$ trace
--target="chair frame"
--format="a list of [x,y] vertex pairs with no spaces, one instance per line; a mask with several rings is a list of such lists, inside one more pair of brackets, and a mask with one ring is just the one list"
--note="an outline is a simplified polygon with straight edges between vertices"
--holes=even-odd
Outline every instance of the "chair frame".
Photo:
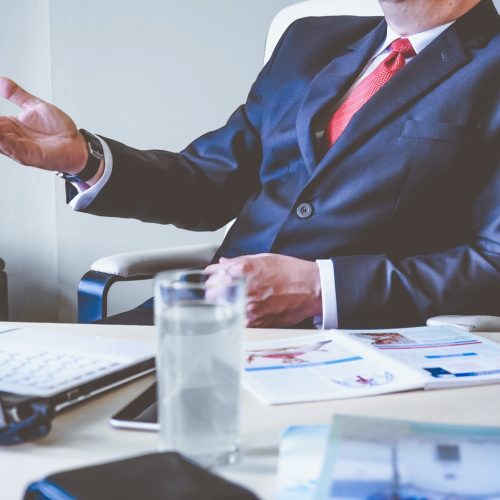
[[5,271],[5,262],[0,258],[0,321],[8,321],[8,286],[7,275]]
[[78,286],[78,323],[90,323],[107,317],[108,303],[108,294],[112,285],[118,282],[133,281],[152,279],[158,272],[187,268],[202,268],[210,263],[218,247],[218,244],[202,244],[182,247],[143,251],[118,254],[102,258],[92,264],[91,270],[84,274]]
[[78,298],[78,323],[91,323],[107,317],[109,291],[112,285],[118,282],[152,279],[153,275],[140,275],[131,277],[127,277],[96,271],[90,270],[82,276],[78,286],[77,296]]

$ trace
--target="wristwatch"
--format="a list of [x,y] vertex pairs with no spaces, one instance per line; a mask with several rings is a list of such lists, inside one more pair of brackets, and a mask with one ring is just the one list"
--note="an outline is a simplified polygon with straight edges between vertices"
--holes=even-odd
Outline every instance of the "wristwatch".
[[84,129],[79,129],[79,132],[82,134],[86,141],[88,150],[88,159],[83,169],[77,174],[72,174],[60,172],[57,175],[69,181],[83,183],[94,177],[99,169],[100,163],[104,157],[102,145],[98,137]]

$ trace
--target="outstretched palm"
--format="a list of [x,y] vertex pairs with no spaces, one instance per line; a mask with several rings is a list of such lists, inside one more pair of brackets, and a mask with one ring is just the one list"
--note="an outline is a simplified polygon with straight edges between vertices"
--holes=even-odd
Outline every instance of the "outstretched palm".
[[87,155],[85,141],[69,116],[56,107],[28,93],[12,81],[0,76],[0,94],[23,109],[17,117],[9,116],[0,116],[0,152],[8,156],[21,164],[35,166],[43,169],[73,173],[78,171],[85,163]]

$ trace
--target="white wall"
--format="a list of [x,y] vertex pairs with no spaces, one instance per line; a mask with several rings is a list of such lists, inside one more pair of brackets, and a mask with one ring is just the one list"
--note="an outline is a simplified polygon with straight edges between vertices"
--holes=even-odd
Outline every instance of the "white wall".
[[[223,124],[230,113],[244,98],[261,65],[267,27],[275,13],[294,0],[106,0],[0,0],[0,47],[0,74],[9,75],[34,93],[51,100],[71,115],[79,126],[142,148],[150,147],[179,150],[199,134]],[[11,320],[75,321],[76,315],[76,288],[79,279],[95,259],[110,253],[220,240],[221,234],[194,233],[135,221],[100,218],[73,212],[65,205],[63,183],[49,174],[21,167],[4,158],[0,158],[0,173],[3,187],[0,199],[0,256],[6,260],[10,289]],[[131,307],[152,294],[148,284],[118,285],[111,297],[111,312]],[[14,108],[1,102],[0,113],[15,113]]]
[[[57,320],[57,258],[54,193],[56,179],[47,173],[19,166],[4,157],[0,157],[0,255],[6,262],[9,284],[10,319],[36,319],[42,321]],[[0,0],[0,74],[7,75],[21,82],[45,99],[50,99],[50,61],[48,0]],[[0,103],[0,115],[17,113],[17,109],[2,99]]]
[[[236,1],[232,0],[146,0],[77,1],[51,0],[52,93],[54,102],[66,110],[80,126],[140,148],[181,149],[197,136],[223,124],[234,108],[242,102],[262,63],[264,43],[268,24],[278,10],[293,1],[275,0]],[[62,186],[57,186],[56,211],[59,275],[59,318],[66,321],[74,319],[74,299],[76,283],[94,259],[110,253],[204,242],[219,241],[222,234],[196,233],[129,220],[109,219],[74,213],[66,207],[62,193]],[[151,282],[143,284],[118,285],[111,297],[110,312],[134,306],[151,295]]]

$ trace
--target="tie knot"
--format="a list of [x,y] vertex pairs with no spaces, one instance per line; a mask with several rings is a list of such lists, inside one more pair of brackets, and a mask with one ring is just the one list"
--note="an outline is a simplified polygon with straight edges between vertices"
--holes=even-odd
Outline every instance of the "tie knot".
[[390,47],[392,52],[396,52],[402,54],[405,58],[414,57],[416,54],[414,49],[410,41],[406,38],[400,38],[391,43]]

